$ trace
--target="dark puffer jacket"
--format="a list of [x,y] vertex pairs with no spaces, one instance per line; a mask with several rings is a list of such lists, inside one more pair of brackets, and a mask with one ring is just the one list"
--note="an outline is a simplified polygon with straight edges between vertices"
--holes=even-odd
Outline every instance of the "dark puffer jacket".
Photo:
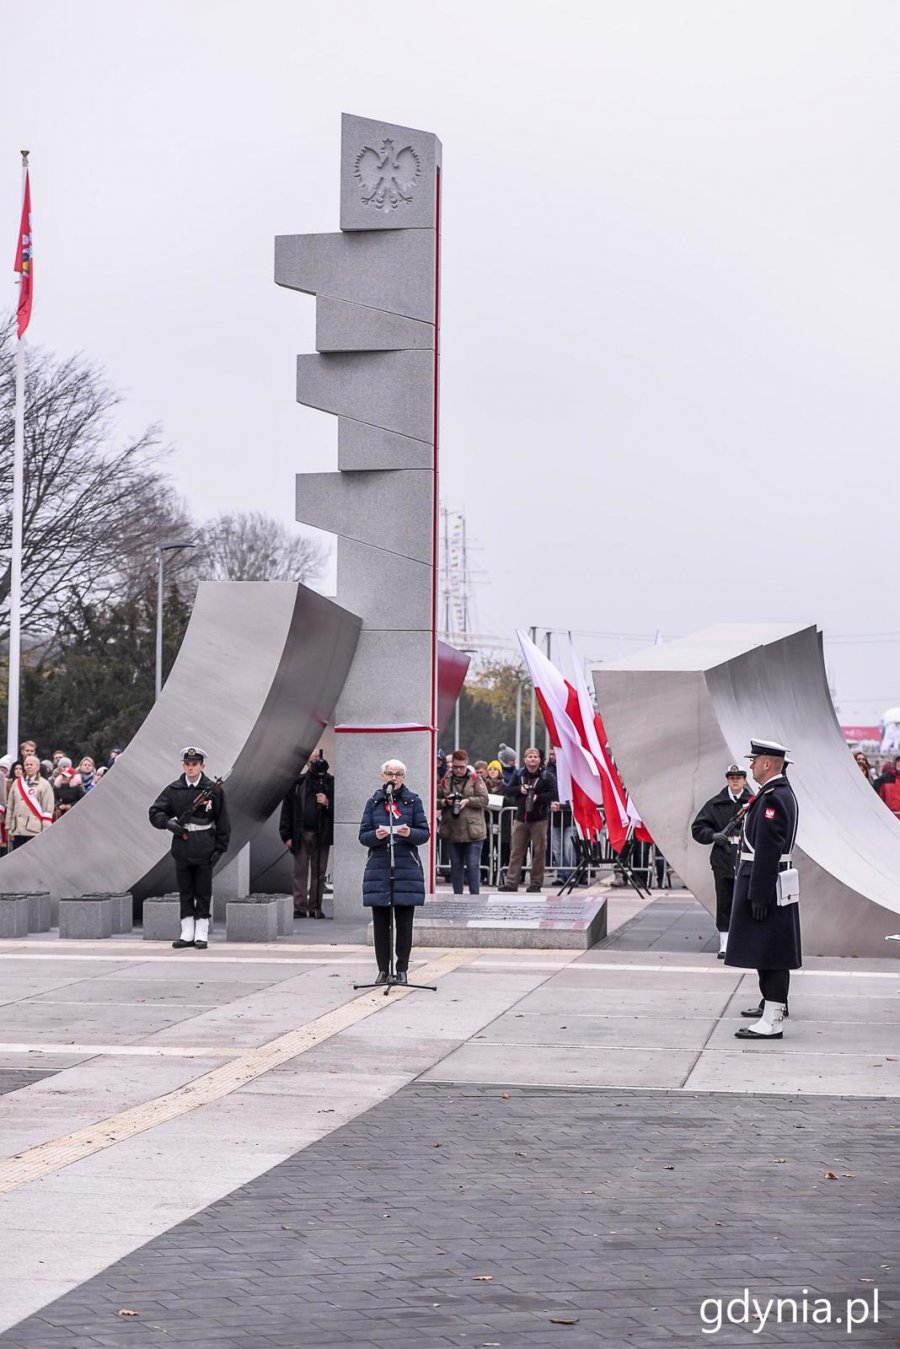
[[[403,785],[395,795],[394,802],[398,813],[394,819],[394,830],[404,824],[410,827],[409,837],[394,836],[394,878],[393,903],[403,905],[423,905],[425,898],[425,884],[423,868],[417,848],[429,840],[430,832],[423,804],[419,796]],[[376,838],[376,829],[389,823],[384,790],[379,788],[366,804],[360,826],[359,842],[370,850],[363,877],[363,904],[368,907],[391,904],[389,838]]]

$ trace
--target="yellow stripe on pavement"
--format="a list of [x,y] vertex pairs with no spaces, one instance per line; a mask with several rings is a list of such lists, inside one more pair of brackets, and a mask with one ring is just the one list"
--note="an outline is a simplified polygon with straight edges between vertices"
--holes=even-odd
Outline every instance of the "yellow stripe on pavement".
[[[371,990],[302,1027],[283,1034],[171,1092],[72,1133],[27,1150],[0,1163],[0,1195],[48,1175],[140,1133],[177,1118],[225,1096],[266,1073],[358,1023],[416,990],[396,986],[386,998],[383,989]],[[417,982],[430,983],[478,957],[477,949],[456,950],[414,971]]]

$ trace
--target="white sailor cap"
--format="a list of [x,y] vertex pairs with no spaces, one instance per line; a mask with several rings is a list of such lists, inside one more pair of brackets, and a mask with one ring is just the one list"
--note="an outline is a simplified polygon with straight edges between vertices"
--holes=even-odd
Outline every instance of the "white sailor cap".
[[760,756],[767,756],[775,758],[783,758],[786,763],[790,762],[787,757],[789,751],[784,745],[777,741],[772,739],[752,738],[750,742],[752,751],[745,758],[751,759]]
[[207,757],[206,751],[200,747],[192,746],[188,746],[182,749],[181,754],[182,760],[193,759],[205,761]]

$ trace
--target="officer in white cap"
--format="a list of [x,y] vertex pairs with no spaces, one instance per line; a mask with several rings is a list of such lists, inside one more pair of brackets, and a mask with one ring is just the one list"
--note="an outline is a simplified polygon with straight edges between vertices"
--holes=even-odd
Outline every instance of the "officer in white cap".
[[208,939],[213,867],[227,850],[230,838],[230,826],[224,792],[220,781],[212,781],[203,771],[206,758],[206,751],[195,745],[188,745],[181,751],[183,774],[165,788],[150,808],[149,817],[153,827],[169,830],[173,835],[172,850],[180,899],[181,933],[173,945],[177,950],[186,948],[207,949]]
[[787,1011],[790,971],[802,965],[798,898],[799,886],[792,856],[797,833],[798,809],[796,798],[785,774],[788,751],[779,741],[753,738],[749,756],[751,772],[760,789],[744,816],[737,875],[725,959],[726,965],[757,969],[761,995],[761,1005],[742,1014],[755,1018],[753,1024],[736,1032],[736,1038],[761,1041],[781,1039]]

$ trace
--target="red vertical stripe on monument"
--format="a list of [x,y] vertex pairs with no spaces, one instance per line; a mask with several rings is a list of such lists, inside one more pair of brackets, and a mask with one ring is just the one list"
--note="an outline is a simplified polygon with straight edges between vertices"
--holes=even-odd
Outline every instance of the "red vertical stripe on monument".
[[429,789],[431,836],[429,847],[429,875],[428,892],[434,893],[436,872],[436,848],[435,837],[436,803],[437,719],[437,639],[438,583],[439,507],[439,433],[440,289],[441,168],[436,165],[435,209],[434,357],[433,432],[433,466],[434,470],[432,554],[431,671],[431,733],[429,739],[431,750],[429,772]]

